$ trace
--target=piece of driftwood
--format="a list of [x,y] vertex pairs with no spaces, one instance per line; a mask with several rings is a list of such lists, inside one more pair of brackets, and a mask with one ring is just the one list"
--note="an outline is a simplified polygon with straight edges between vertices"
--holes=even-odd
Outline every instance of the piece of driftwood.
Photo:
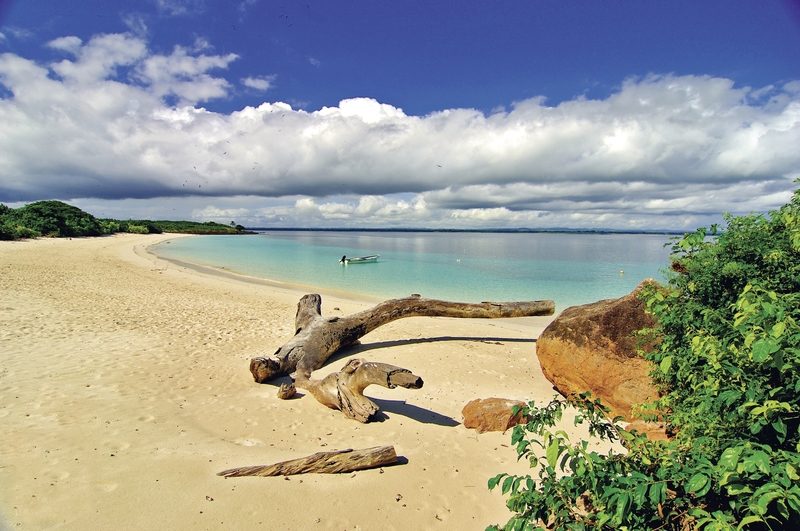
[[380,326],[401,318],[418,316],[469,318],[503,318],[544,315],[552,315],[555,307],[553,300],[518,302],[502,302],[464,303],[422,298],[418,295],[385,301],[369,309],[349,316],[324,318],[321,314],[321,295],[308,293],[299,300],[295,323],[295,336],[280,348],[270,357],[258,357],[251,359],[250,370],[256,382],[261,383],[296,371],[308,378],[314,370],[323,366],[329,357],[342,348],[352,345],[362,337]]
[[419,390],[423,385],[423,380],[406,369],[384,363],[370,362],[360,359],[351,359],[339,372],[331,373],[322,380],[307,378],[299,370],[295,383],[297,387],[306,390],[322,404],[341,411],[346,417],[365,423],[379,410],[378,406],[362,393],[370,385],[375,384],[392,389],[398,386]]
[[301,458],[272,464],[228,469],[218,473],[217,475],[227,477],[259,476],[264,477],[281,475],[286,476],[307,473],[342,473],[396,464],[398,460],[395,450],[393,446],[381,446],[364,449],[349,449],[326,452],[320,452]]
[[285,400],[293,398],[296,394],[296,387],[294,383],[282,383],[279,388],[277,394],[278,398]]

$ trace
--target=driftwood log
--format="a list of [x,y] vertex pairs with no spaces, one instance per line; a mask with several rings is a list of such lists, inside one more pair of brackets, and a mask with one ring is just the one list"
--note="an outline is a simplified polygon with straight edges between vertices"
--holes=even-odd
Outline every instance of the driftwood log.
[[275,352],[272,357],[254,357],[250,363],[250,370],[256,382],[261,383],[286,374],[296,373],[307,379],[313,371],[323,366],[329,357],[341,349],[352,345],[365,335],[380,326],[401,318],[419,316],[467,318],[503,318],[546,315],[552,315],[555,307],[553,300],[518,302],[485,302],[476,304],[427,299],[414,295],[404,298],[385,301],[369,309],[349,316],[324,318],[321,313],[321,295],[308,293],[299,300],[295,323],[295,336]]
[[423,380],[406,369],[384,363],[370,362],[360,359],[351,359],[341,371],[330,374],[321,380],[308,378],[298,371],[296,386],[307,391],[322,404],[341,411],[346,417],[365,423],[379,410],[378,406],[362,393],[368,385],[376,384],[392,389],[398,386],[419,390],[423,385]]
[[284,476],[307,473],[342,473],[396,464],[398,460],[395,450],[393,446],[383,446],[357,450],[349,449],[326,452],[319,452],[306,457],[277,463],[270,465],[262,465],[229,469],[218,473],[217,475],[227,477],[260,476]]

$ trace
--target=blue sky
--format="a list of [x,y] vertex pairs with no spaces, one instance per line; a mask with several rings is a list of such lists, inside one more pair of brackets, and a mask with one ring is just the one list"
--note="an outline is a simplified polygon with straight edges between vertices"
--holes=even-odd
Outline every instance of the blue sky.
[[780,0],[765,2],[360,1],[174,0],[57,2],[50,0],[0,0],[0,201],[13,205],[44,198],[64,199],[102,216],[235,220],[247,225],[332,226],[689,228],[718,221],[722,212],[764,211],[787,201],[800,167],[800,3]]

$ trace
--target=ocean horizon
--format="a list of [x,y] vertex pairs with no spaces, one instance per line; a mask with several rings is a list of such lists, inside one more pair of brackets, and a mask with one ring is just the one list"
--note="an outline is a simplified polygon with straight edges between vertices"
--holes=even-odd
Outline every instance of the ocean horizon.
[[[275,281],[375,298],[393,298],[418,293],[426,297],[470,302],[553,299],[558,313],[569,306],[626,295],[647,277],[664,282],[672,233],[572,231],[526,231],[356,230],[270,229],[246,236],[201,236],[169,240],[153,247],[153,252],[165,258],[188,262]],[[342,265],[338,262],[342,256],[361,256],[379,254],[378,263]]]

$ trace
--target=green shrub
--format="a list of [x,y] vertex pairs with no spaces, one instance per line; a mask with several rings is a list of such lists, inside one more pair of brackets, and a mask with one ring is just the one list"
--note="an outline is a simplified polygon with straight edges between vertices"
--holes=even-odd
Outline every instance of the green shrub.
[[105,234],[112,234],[116,233],[120,231],[120,224],[118,221],[111,219],[101,219],[97,221],[99,221],[102,233]]
[[41,234],[27,227],[9,222],[0,222],[0,240],[15,240],[19,239],[40,237]]
[[[489,481],[490,489],[499,486],[515,516],[504,526],[508,529],[529,529],[546,526],[557,529],[605,528],[610,529],[796,529],[800,527],[800,271],[800,189],[788,204],[766,216],[728,217],[725,232],[700,230],[686,235],[674,244],[673,270],[667,290],[650,289],[642,295],[659,323],[657,331],[663,339],[656,351],[645,354],[656,366],[653,376],[662,388],[663,396],[652,407],[660,413],[675,438],[667,442],[655,442],[620,428],[602,417],[603,406],[585,396],[555,401],[542,409],[530,404],[524,411],[532,421],[515,428],[511,437],[519,457],[529,458],[538,478],[500,474]],[[589,422],[591,432],[603,438],[622,441],[628,452],[603,455],[588,450],[587,442],[572,443],[563,431],[553,430],[564,408],[571,404],[580,410],[579,420]]]
[[27,228],[41,235],[57,237],[94,236],[102,234],[102,230],[100,224],[96,218],[78,208],[59,201],[40,201],[15,209],[9,209],[3,214],[3,218],[9,223]]
[[135,234],[148,234],[151,232],[146,225],[127,224],[126,231],[127,232]]

